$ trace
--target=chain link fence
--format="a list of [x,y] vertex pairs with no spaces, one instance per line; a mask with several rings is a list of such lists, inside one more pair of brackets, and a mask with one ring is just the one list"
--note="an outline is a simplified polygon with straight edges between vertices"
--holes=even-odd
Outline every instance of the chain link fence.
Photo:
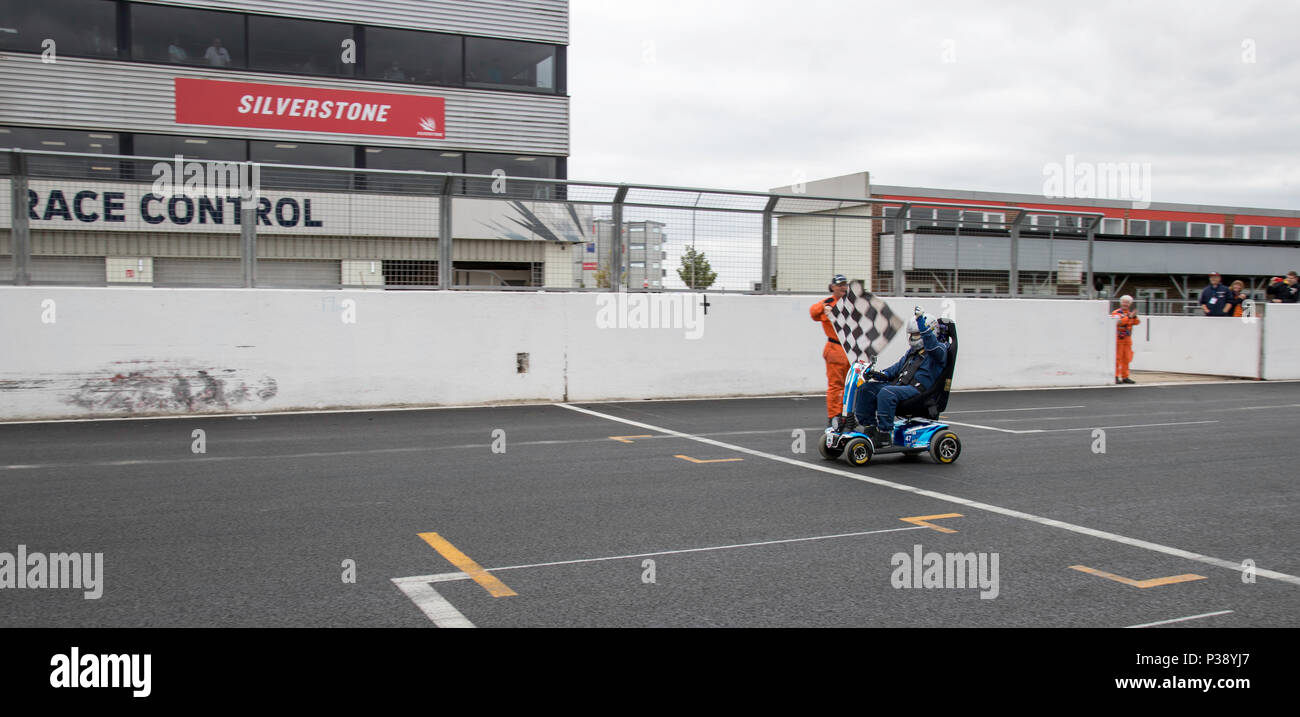
[[843,274],[885,294],[1085,297],[1091,284],[1091,247],[1097,214],[1038,213],[1024,208],[860,199],[464,174],[341,168],[12,150],[0,152],[0,177],[10,201],[0,202],[0,284],[105,286],[644,291],[697,291],[749,293],[824,293],[833,275]]

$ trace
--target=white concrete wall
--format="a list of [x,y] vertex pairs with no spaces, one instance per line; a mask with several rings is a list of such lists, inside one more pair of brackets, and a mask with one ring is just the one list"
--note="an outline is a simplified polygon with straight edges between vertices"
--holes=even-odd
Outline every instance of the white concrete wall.
[[1142,323],[1134,328],[1133,342],[1134,356],[1130,369],[1258,378],[1262,321],[1227,317],[1140,316]]
[[1300,305],[1269,304],[1265,309],[1263,318],[1264,342],[1263,378],[1272,380],[1289,379],[1300,379]]
[[[0,331],[6,341],[0,357],[0,419],[400,405],[452,405],[490,402],[813,393],[824,390],[823,333],[807,312],[816,297],[711,295],[701,324],[668,328],[601,328],[602,308],[609,312],[610,295],[587,293],[304,291],[290,290],[0,287]],[[1112,381],[1113,349],[1104,302],[976,299],[892,300],[890,305],[906,316],[916,303],[937,316],[947,311],[959,324],[962,344],[954,385],[959,388],[1106,384]],[[516,374],[516,353],[530,353],[529,373]],[[881,360],[892,361],[905,350],[900,336]]]
[[[1113,383],[1114,349],[1113,330],[1104,301],[1010,299],[927,299],[908,297],[888,299],[892,308],[909,318],[917,305],[932,316],[951,318],[958,326],[959,356],[953,383],[955,389],[1097,385]],[[890,366],[906,352],[904,337],[896,340],[880,357],[879,366]]]

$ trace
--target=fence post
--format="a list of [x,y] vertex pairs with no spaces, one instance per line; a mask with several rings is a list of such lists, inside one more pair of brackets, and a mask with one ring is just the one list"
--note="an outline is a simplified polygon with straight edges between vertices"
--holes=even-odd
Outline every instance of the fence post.
[[1087,295],[1089,299],[1093,299],[1097,298],[1094,284],[1094,273],[1093,269],[1094,257],[1094,243],[1097,225],[1101,222],[1099,217],[1091,217],[1089,223],[1087,233]]
[[1012,298],[1019,296],[1018,260],[1020,233],[1021,224],[1027,215],[1024,209],[1019,209],[1010,227],[1009,286],[1009,293]]
[[28,209],[28,172],[27,159],[22,150],[15,149],[12,154],[11,209],[11,247],[14,284],[21,286],[30,285],[30,229]]
[[623,216],[623,205],[629,188],[625,185],[620,185],[613,200],[612,213],[612,228],[610,270],[610,290],[617,291],[623,289],[623,263],[624,259],[622,238]]
[[895,226],[894,237],[895,241],[894,252],[894,288],[897,296],[905,296],[906,284],[904,273],[903,250],[904,241],[903,237],[907,227],[907,218],[910,213],[911,205],[906,203],[900,206]]
[[774,209],[780,198],[771,195],[768,200],[762,215],[761,279],[760,292],[764,294],[769,294],[775,292],[771,281],[772,269],[772,225]]
[[452,217],[452,209],[454,182],[453,175],[448,174],[444,177],[444,181],[439,200],[438,261],[438,289],[447,290],[451,288],[453,277],[453,259],[452,246],[453,242]]
[[[248,289],[256,286],[256,264],[257,206],[260,201],[260,192],[254,187],[247,201],[241,202],[240,211],[240,251],[243,286]],[[248,163],[249,177],[259,176],[260,172],[255,163]]]

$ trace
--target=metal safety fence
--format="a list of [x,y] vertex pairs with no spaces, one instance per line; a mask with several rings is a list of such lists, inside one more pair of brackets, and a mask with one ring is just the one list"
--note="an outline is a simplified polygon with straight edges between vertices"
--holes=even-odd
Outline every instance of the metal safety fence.
[[24,285],[613,291],[697,291],[749,293],[823,293],[835,273],[861,280],[874,291],[894,294],[1083,297],[1092,295],[1092,246],[1100,214],[866,198],[849,198],[517,177],[326,167],[154,157],[0,150],[0,185],[10,200],[0,203],[0,283]]

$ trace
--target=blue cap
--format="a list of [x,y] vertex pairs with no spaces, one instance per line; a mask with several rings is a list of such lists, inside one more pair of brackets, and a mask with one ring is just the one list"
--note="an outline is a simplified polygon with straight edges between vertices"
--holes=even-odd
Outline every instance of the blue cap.
[[832,279],[831,283],[834,285],[847,284],[848,280],[846,276],[842,274],[836,274]]

